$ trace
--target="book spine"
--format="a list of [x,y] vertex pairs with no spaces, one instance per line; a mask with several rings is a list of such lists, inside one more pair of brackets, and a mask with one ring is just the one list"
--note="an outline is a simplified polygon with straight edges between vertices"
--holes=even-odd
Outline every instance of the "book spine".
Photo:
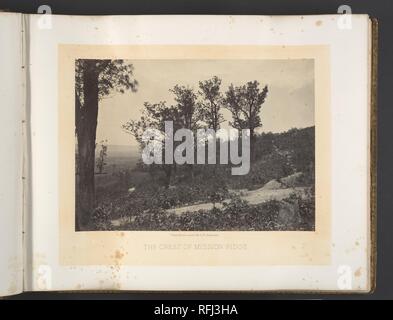
[[30,107],[29,98],[30,94],[29,75],[29,35],[29,15],[22,15],[22,35],[21,39],[22,55],[22,73],[23,89],[22,126],[23,148],[22,170],[23,184],[22,204],[23,216],[22,214],[23,222],[23,233],[22,237],[23,255],[23,286],[24,288],[28,287],[27,282],[30,277],[31,267],[30,243],[31,244],[30,238],[31,214],[30,187],[31,183],[30,174],[31,145],[30,140]]

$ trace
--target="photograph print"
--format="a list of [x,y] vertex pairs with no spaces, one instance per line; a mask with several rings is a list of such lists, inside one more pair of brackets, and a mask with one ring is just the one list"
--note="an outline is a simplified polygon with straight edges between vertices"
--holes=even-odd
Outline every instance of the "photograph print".
[[76,59],[75,65],[75,231],[315,231],[315,178],[314,59],[204,60],[183,59],[179,60],[161,59],[142,60]]

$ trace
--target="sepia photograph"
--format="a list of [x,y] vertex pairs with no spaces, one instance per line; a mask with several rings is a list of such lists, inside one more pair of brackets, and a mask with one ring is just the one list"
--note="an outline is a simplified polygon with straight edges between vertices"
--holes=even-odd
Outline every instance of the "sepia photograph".
[[256,60],[228,59],[215,60],[169,59],[124,60],[116,59],[75,59],[75,231],[315,231],[315,130],[314,59],[260,59]]

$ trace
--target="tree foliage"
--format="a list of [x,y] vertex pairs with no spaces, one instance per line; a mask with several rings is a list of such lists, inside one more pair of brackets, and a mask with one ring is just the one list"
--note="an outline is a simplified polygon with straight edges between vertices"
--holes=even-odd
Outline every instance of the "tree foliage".
[[176,85],[173,89],[169,90],[174,94],[174,99],[177,104],[176,106],[178,110],[182,123],[182,127],[188,129],[192,130],[196,130],[199,126],[199,122],[201,118],[200,114],[197,109],[198,105],[197,104],[197,96],[192,88],[185,86]]
[[220,110],[223,103],[223,97],[220,91],[221,79],[215,76],[211,79],[199,82],[199,87],[200,91],[198,92],[202,100],[199,103],[200,109],[200,113],[204,122],[208,125],[206,126],[216,131],[220,128],[220,124],[225,121]]
[[122,125],[123,130],[128,133],[134,136],[137,141],[143,148],[145,144],[142,140],[142,136],[145,131],[149,129],[154,129],[160,131],[164,136],[165,132],[165,121],[173,121],[174,131],[182,127],[182,117],[178,108],[171,105],[169,107],[165,101],[160,101],[162,102],[152,104],[148,102],[145,102],[144,105],[141,118],[138,120],[132,119],[128,121]]
[[233,120],[230,123],[231,126],[240,130],[249,128],[252,135],[255,129],[262,126],[260,112],[263,104],[267,96],[268,91],[268,87],[266,86],[260,89],[258,81],[251,81],[246,84],[241,86],[235,86],[231,84],[226,92],[224,102],[227,109],[231,112]]
[[85,108],[85,88],[87,84],[87,75],[91,75],[91,77],[96,77],[98,81],[98,101],[113,93],[123,93],[128,90],[136,92],[138,84],[137,80],[133,79],[133,75],[134,69],[132,64],[125,63],[124,60],[119,59],[115,60],[103,59],[77,59],[75,62],[75,104],[76,126],[76,130],[78,130],[78,123],[86,117],[87,108]]

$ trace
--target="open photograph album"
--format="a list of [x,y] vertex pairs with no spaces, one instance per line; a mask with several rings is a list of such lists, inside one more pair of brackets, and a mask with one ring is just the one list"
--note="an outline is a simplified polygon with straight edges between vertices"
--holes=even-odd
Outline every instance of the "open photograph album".
[[119,291],[211,291],[369,293],[375,288],[376,85],[377,23],[367,15],[266,16],[200,16],[196,15],[128,16],[73,16],[0,13],[0,132],[2,139],[0,163],[0,297],[28,291],[108,290]]

